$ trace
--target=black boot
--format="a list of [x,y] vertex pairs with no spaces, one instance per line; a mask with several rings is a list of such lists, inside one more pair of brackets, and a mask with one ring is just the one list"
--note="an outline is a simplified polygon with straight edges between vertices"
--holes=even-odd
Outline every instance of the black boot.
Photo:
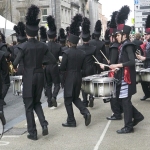
[[89,99],[89,107],[93,107],[94,105],[94,100],[93,96],[90,96]]
[[47,126],[43,126],[42,128],[42,132],[43,136],[49,135],[48,134],[48,130]]
[[91,114],[90,113],[86,113],[88,114],[84,115],[85,121],[85,125],[88,126],[91,122]]
[[134,128],[130,129],[126,127],[125,127],[120,130],[115,131],[119,134],[125,134],[134,132],[134,129],[132,129]]
[[37,132],[33,133],[35,134],[29,134],[28,133],[27,138],[33,140],[37,140]]
[[139,100],[143,101],[150,97],[150,96],[145,96]]
[[48,104],[48,107],[53,107],[52,102],[47,100]]
[[67,123],[62,123],[62,126],[65,127],[76,127],[76,123],[71,123],[65,122]]
[[53,106],[56,107],[57,107],[57,105],[56,98],[54,97],[52,97],[51,101]]

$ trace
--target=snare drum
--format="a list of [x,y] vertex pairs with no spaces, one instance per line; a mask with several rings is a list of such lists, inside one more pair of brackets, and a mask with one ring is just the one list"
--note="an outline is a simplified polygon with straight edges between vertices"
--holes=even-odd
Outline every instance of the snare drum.
[[140,71],[141,77],[141,81],[150,82],[150,68],[146,68],[148,69],[144,69]]
[[106,72],[105,74],[97,74],[89,76],[82,78],[82,84],[81,89],[84,90],[85,93],[89,94],[93,94],[93,89],[92,80],[94,79],[98,79],[106,76]]
[[22,76],[14,76],[13,79],[13,95],[19,95],[17,96],[22,95],[22,91],[23,87],[22,89],[23,85],[22,80]]
[[104,98],[115,98],[116,96],[116,83],[114,78],[108,77],[103,77],[105,78],[94,79],[92,80],[93,90],[93,96],[95,96],[97,98],[101,97]]
[[135,64],[136,70],[141,70],[139,69],[143,68],[144,64],[142,63],[137,63]]

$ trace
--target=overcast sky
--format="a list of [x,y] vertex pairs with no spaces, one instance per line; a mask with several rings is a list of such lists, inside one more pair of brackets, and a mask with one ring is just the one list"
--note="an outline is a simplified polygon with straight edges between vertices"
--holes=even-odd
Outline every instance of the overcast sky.
[[102,11],[103,15],[105,15],[108,19],[108,20],[110,19],[110,15],[111,15],[113,11],[118,11],[123,5],[127,5],[129,6],[131,10],[127,24],[130,25],[131,25],[131,18],[134,18],[134,0],[99,0],[99,1],[102,5]]

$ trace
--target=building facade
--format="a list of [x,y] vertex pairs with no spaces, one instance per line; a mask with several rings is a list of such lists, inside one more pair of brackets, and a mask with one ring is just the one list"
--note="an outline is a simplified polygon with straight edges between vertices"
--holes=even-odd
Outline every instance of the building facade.
[[72,17],[77,13],[81,13],[84,16],[89,18],[91,22],[91,34],[94,30],[95,22],[99,19],[101,19],[103,23],[105,20],[100,11],[103,10],[99,7],[103,7],[98,3],[98,0],[1,0],[0,3],[0,15],[2,15],[9,20],[15,23],[16,23],[19,21],[25,21],[25,17],[27,9],[31,4],[35,4],[39,6],[41,11],[40,10],[40,14],[39,18],[41,18],[40,25],[45,25],[43,26],[47,27],[46,19],[48,15],[53,15],[55,18],[56,23],[57,27],[57,29],[58,31],[61,27],[65,29],[66,27],[70,25]]

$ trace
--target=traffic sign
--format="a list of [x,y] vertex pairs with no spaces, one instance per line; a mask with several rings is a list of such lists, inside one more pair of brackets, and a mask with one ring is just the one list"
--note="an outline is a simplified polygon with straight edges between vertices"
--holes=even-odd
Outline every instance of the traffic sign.
[[139,3],[139,0],[134,0],[134,3],[135,5]]

